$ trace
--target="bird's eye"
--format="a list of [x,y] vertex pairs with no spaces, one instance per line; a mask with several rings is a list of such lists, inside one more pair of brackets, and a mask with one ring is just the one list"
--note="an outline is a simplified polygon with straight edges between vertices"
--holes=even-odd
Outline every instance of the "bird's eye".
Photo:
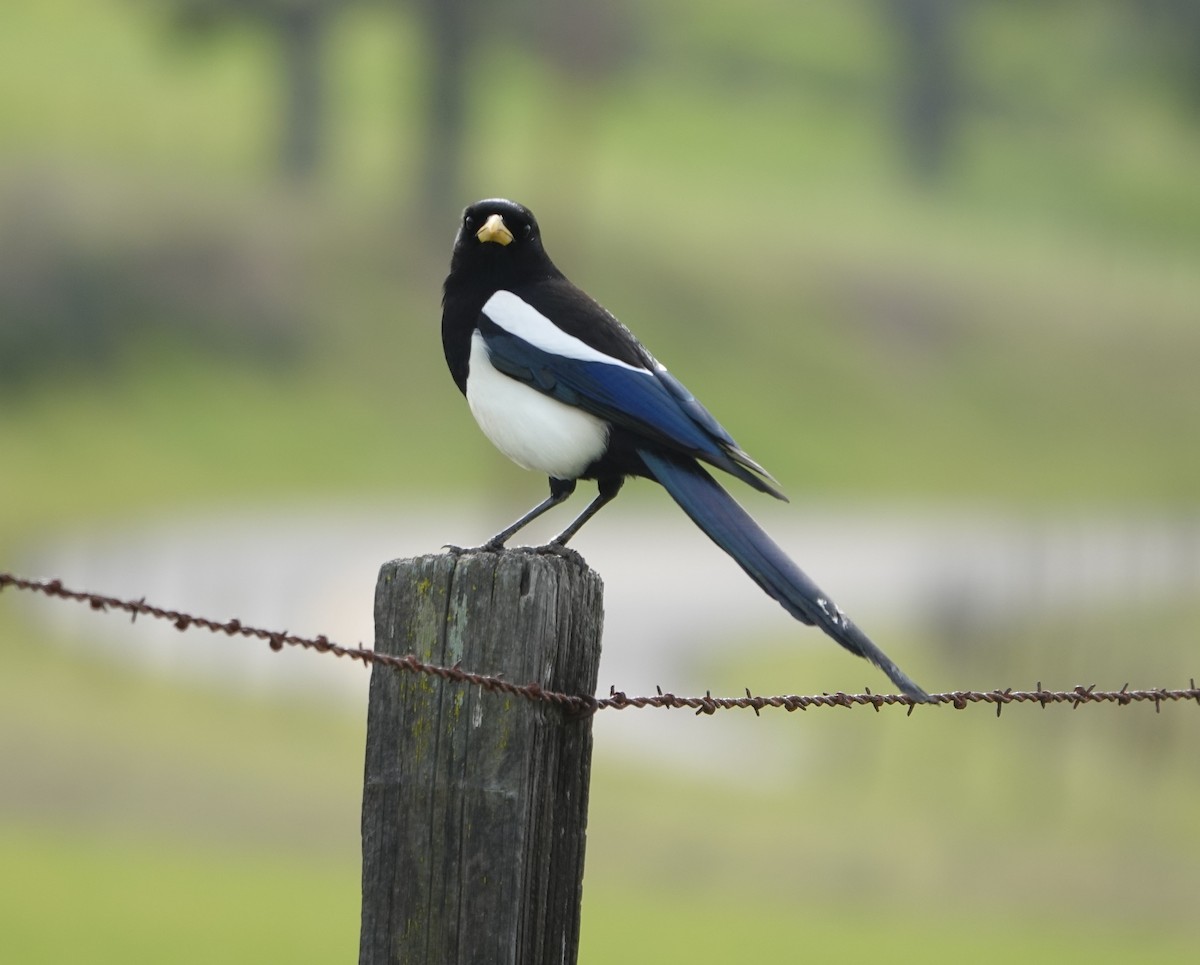
[[524,225],[522,233],[524,239],[528,239],[532,237],[533,231],[532,225],[528,223]]
[[474,218],[470,215],[465,215],[463,223],[465,229],[470,230],[474,225]]

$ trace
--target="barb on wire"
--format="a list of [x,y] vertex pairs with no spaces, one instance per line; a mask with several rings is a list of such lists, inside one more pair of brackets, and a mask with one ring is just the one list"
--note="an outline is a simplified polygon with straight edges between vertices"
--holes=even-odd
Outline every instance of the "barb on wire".
[[145,598],[129,600],[66,588],[60,580],[36,581],[0,571],[0,590],[8,587],[86,603],[94,610],[128,612],[133,620],[143,615],[169,622],[182,632],[196,626],[214,633],[258,639],[267,642],[272,650],[279,651],[285,646],[294,646],[359,661],[364,665],[379,664],[400,670],[478,686],[488,690],[557,704],[576,712],[589,713],[596,709],[596,698],[546,691],[537,684],[517,685],[498,677],[464,671],[458,667],[446,667],[425,663],[412,654],[404,657],[381,653],[362,647],[346,647],[330,641],[325,635],[305,637],[282,631],[273,631],[247,626],[235,618],[224,622],[147,604]]
[[[148,604],[144,598],[129,600],[66,588],[60,580],[37,581],[0,571],[0,591],[8,587],[88,604],[93,610],[129,612],[132,621],[143,615],[169,622],[181,632],[196,626],[211,632],[263,640],[276,652],[289,645],[362,662],[363,666],[377,664],[405,672],[422,674],[536,701],[548,702],[576,714],[592,714],[599,710],[636,708],[691,709],[698,715],[726,709],[752,709],[757,716],[764,708],[776,708],[791,712],[810,708],[870,706],[876,710],[889,705],[907,706],[909,715],[917,704],[905,695],[872,693],[868,688],[863,694],[829,693],[814,695],[755,696],[747,689],[743,697],[713,697],[709,691],[703,696],[682,697],[657,689],[656,695],[631,697],[613,688],[607,698],[550,691],[535,683],[515,684],[500,677],[426,663],[414,655],[400,656],[380,653],[363,647],[346,647],[330,641],[324,634],[312,638],[247,626],[235,618],[222,622]],[[959,710],[976,703],[995,705],[997,717],[1007,704],[1038,703],[1043,709],[1051,704],[1069,704],[1073,710],[1084,704],[1107,703],[1122,705],[1151,702],[1158,713],[1164,701],[1200,701],[1200,691],[1193,677],[1186,689],[1130,689],[1127,683],[1118,691],[1098,691],[1095,685],[1079,685],[1067,691],[1046,691],[1039,680],[1034,690],[957,691],[930,695],[930,705],[949,705]]]

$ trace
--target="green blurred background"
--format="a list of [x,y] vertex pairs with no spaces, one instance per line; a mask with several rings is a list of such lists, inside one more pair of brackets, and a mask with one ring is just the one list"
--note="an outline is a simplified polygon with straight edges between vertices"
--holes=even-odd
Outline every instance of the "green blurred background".
[[[789,489],[793,513],[972,532],[979,518],[1031,545],[1029,582],[1044,592],[980,610],[967,583],[919,611],[873,614],[873,634],[926,687],[1184,686],[1197,669],[1200,449],[1200,6],[1192,0],[883,0],[710,2],[207,0],[44,0],[0,5],[0,568],[50,559],[49,577],[86,573],[93,589],[148,593],[150,583],[106,583],[106,551],[72,571],[80,533],[106,533],[99,546],[148,545],[182,519],[234,527],[248,543],[276,541],[283,507],[293,556],[319,572],[326,554],[309,520],[446,519],[422,548],[482,538],[542,495],[543,484],[489,450],[444,370],[438,334],[440,285],[461,206],[481,196],[508,195],[533,207],[557,262],[631,326]],[[581,960],[688,961],[886,956],[895,961],[1124,959],[1188,953],[1200,904],[1200,719],[1190,706],[1069,709],[775,714],[749,720],[642,713],[630,724],[658,750],[639,757],[598,721]],[[364,719],[362,701],[192,677],[90,645],[104,615],[67,629],[47,612],[67,604],[0,598],[0,960],[7,962],[346,962],[358,947],[358,813]],[[684,679],[723,693],[881,688],[869,670],[780,620],[709,650]],[[1120,531],[1109,588],[1071,606],[1054,606],[1056,579],[1091,562],[1086,533]],[[631,487],[598,528],[675,511],[645,485]],[[359,669],[303,654],[336,689]],[[349,605],[369,619],[370,572]],[[202,607],[183,579],[167,605]],[[169,648],[202,651],[208,640],[170,635]],[[1039,555],[1040,533],[1079,534]]]

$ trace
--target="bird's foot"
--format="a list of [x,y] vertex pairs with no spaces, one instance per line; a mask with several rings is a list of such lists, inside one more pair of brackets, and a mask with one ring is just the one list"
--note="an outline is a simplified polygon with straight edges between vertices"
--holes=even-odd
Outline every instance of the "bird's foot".
[[555,539],[544,545],[532,548],[532,551],[540,555],[553,555],[578,564],[584,564],[583,557],[577,551],[563,543]]

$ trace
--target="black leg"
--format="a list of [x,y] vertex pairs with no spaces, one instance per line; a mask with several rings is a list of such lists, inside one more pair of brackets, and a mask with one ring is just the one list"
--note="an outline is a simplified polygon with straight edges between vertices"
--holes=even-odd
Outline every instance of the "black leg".
[[576,489],[576,481],[550,478],[550,496],[506,528],[489,539],[481,548],[485,550],[499,550],[518,531],[550,509],[565,501]]
[[602,507],[615,498],[625,481],[623,475],[599,480],[598,484],[599,494],[567,528],[550,542],[549,546],[564,546],[588,520],[592,518]]

